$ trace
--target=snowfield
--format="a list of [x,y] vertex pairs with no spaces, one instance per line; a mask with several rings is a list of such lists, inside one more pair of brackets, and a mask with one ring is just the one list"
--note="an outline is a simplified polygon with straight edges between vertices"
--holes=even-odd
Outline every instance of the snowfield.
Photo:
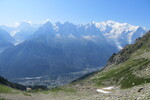
[[112,86],[108,87],[107,87],[100,89],[98,89],[95,91],[106,94],[107,93],[111,93],[111,89],[112,90],[115,88]]

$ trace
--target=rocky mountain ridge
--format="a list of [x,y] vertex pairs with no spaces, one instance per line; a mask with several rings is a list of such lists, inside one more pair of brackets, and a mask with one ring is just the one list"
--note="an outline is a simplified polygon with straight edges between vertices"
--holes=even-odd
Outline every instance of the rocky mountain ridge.
[[[99,36],[105,38],[106,38],[112,42],[114,42],[118,48],[118,49],[122,49],[126,44],[129,44],[134,43],[134,40],[139,37],[141,37],[146,31],[147,33],[147,29],[143,27],[131,25],[127,23],[121,23],[109,20],[110,21],[98,22],[91,22],[91,23],[75,25],[75,24],[68,22],[63,23],[57,22],[53,24],[50,24],[52,25],[48,27],[55,31],[55,35],[60,38],[63,36],[72,37],[82,37],[86,39],[89,39],[94,40],[95,37]],[[34,24],[29,21],[25,22],[19,23],[18,24],[16,27],[0,26],[0,28],[1,28],[9,32],[16,40],[16,44],[20,43],[24,41],[29,38],[32,34],[47,22],[46,22],[43,24]]]

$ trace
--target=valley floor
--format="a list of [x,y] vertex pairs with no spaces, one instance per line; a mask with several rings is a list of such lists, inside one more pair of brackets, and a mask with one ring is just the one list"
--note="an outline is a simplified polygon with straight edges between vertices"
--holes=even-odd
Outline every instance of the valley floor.
[[[48,91],[32,93],[26,92],[13,93],[5,94],[7,93],[0,94],[0,98],[5,98],[7,100],[150,100],[150,84],[145,84],[147,85],[143,85],[132,87],[134,88],[126,89],[122,90],[117,87],[111,90],[107,90],[111,92],[112,93],[106,93],[96,92],[97,88],[87,87],[81,86],[83,87],[78,88],[72,87],[72,90],[71,88],[65,89],[57,89],[52,91]],[[2,99],[0,99],[0,100],[4,100]]]

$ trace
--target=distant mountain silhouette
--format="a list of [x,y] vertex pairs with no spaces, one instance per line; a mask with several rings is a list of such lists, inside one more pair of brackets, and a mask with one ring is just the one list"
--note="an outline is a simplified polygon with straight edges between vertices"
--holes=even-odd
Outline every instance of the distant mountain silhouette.
[[9,33],[4,30],[0,29],[0,52],[1,52],[9,47],[12,47],[13,45],[14,40],[9,34]]

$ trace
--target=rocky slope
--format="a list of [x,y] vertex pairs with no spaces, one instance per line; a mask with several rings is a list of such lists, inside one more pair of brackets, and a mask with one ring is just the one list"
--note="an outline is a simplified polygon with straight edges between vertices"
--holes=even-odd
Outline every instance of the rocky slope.
[[[116,85],[121,87],[122,88],[129,88],[138,85],[150,82],[150,73],[149,75],[150,67],[150,47],[149,49],[150,41],[150,32],[149,32],[142,37],[136,40],[136,41],[134,44],[128,45],[118,53],[117,54],[113,54],[110,58],[106,66],[102,70],[95,73],[81,81],[81,83],[84,82],[88,84],[89,83],[98,86],[105,86]],[[80,81],[79,82],[80,84]]]
[[[92,100],[110,100],[108,99],[115,100],[125,99],[144,100],[149,100],[150,98],[150,94],[149,96],[150,90],[149,91],[150,85],[150,59],[150,47],[149,49],[150,43],[150,31],[142,37],[137,39],[135,43],[131,45],[128,45],[118,53],[117,54],[113,54],[110,58],[106,66],[101,70],[94,73],[92,73],[84,77],[80,78],[72,83],[71,87],[78,89],[81,91],[96,91],[96,89],[101,89],[103,87],[107,87],[112,86],[115,88],[108,92],[112,92],[107,94],[110,94],[105,97],[103,96],[106,94],[100,93]],[[103,94],[102,97],[99,95]]]

